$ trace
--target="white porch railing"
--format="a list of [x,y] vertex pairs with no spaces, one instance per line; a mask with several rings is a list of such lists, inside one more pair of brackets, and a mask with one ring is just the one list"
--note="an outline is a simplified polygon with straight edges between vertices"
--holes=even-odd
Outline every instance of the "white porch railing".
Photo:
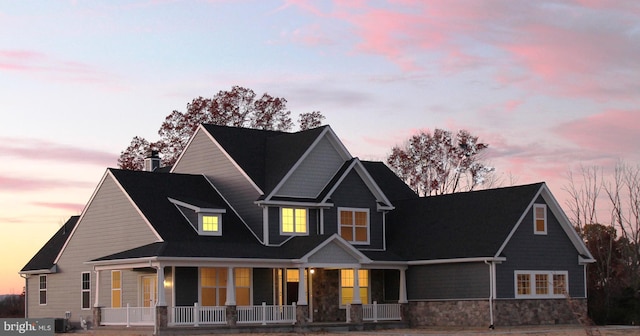
[[290,323],[294,324],[296,321],[296,306],[294,302],[292,305],[276,306],[263,304],[258,306],[237,306],[237,324],[259,323],[263,325],[281,323]]
[[153,326],[155,322],[155,307],[130,307],[128,303],[127,306],[123,308],[101,308],[101,325],[121,325],[129,327],[130,326]]
[[[402,320],[401,311],[401,304],[378,304],[375,300],[372,304],[363,304],[362,307],[363,321],[371,321],[375,322],[382,321],[397,321]],[[349,304],[347,305],[346,314],[347,322],[351,322],[350,313],[351,305]]]
[[[175,326],[183,326],[188,325],[193,326],[223,324],[227,324],[226,313],[226,306],[199,306],[197,302],[194,306],[185,306],[173,307],[169,309],[170,313],[169,324]],[[259,324],[296,323],[296,308],[295,304],[288,306],[273,306],[264,304],[256,306],[236,306],[238,324]]]
[[182,306],[170,308],[171,312],[170,321],[170,325],[190,325],[197,326],[202,325],[223,324],[227,324],[226,315],[226,306],[199,306],[197,302],[192,306]]

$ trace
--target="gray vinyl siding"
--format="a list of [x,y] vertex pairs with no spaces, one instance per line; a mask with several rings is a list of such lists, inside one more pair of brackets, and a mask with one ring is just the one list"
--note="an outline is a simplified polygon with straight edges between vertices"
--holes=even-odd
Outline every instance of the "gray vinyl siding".
[[[578,253],[561,226],[555,214],[547,206],[547,235],[535,235],[533,231],[533,209],[529,210],[515,233],[501,254],[506,257],[507,261],[497,265],[496,270],[497,298],[515,298],[514,270],[568,271],[569,283],[569,294],[573,297],[585,297],[584,266],[578,264]],[[540,196],[535,203],[540,204],[547,204]]]
[[298,197],[315,198],[345,162],[325,135],[286,181],[284,185],[277,191],[277,196],[287,196]]
[[262,240],[263,234],[262,215],[262,209],[254,204],[260,194],[245,176],[241,172],[209,137],[201,128],[197,133],[179,161],[173,168],[173,173],[202,174],[208,177],[215,186],[257,236]]
[[457,263],[455,264],[444,264],[413,266],[407,270],[407,294],[409,300],[428,300],[473,299],[488,298],[490,291],[490,277],[489,266],[483,263]]
[[[29,317],[64,317],[66,310],[72,313],[71,322],[78,322],[81,316],[91,321],[91,310],[81,310],[81,272],[91,272],[91,292],[92,307],[95,293],[95,275],[91,266],[83,263],[101,257],[158,241],[157,237],[128,200],[111,176],[107,175],[103,184],[99,186],[94,197],[77,226],[58,262],[58,273],[48,275],[48,303],[44,306],[38,305],[38,286],[30,284]],[[106,282],[108,278],[104,270],[101,276],[100,304],[106,307],[111,301],[102,301],[107,294],[105,288],[110,288],[110,282]],[[31,278],[38,279],[37,275]]]
[[[281,235],[280,233],[281,207],[268,207],[269,233],[269,245],[275,245],[279,244],[292,237],[289,235]],[[318,231],[319,209],[307,209],[308,217],[308,229],[309,235],[315,235],[319,233]]]
[[370,245],[356,245],[359,247],[370,249],[384,249],[383,213],[377,211],[377,203],[375,197],[371,192],[355,170],[352,170],[337,188],[331,196],[331,200],[335,206],[324,210],[324,233],[329,234],[338,233],[338,207],[357,208],[369,208],[370,240]]
[[274,278],[272,269],[260,268],[253,268],[253,305],[259,305],[263,303],[261,302],[266,302],[266,304],[270,305],[274,304],[274,295],[273,291],[274,285]]

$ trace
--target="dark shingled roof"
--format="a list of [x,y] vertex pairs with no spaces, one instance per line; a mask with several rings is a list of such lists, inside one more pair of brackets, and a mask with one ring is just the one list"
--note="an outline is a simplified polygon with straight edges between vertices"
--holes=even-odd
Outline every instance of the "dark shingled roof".
[[210,133],[223,148],[265,194],[270,192],[300,158],[328,125],[308,130],[292,133],[277,131],[242,128],[207,124],[202,124],[206,131]]
[[382,162],[366,161],[361,161],[368,172],[378,185],[383,192],[391,202],[398,200],[416,198],[419,196],[391,170],[387,165]]
[[526,209],[543,185],[543,182],[529,185],[425,197],[394,202],[395,210],[390,212],[387,219],[388,249],[409,260],[427,260],[484,257],[493,257],[497,252]]
[[77,223],[79,216],[72,216],[67,221],[41,249],[36,254],[23,268],[21,272],[37,271],[42,270],[50,270],[54,265],[55,258],[57,257]]
[[216,241],[215,237],[201,237],[201,239],[190,241],[176,241],[154,243],[100,258],[93,261],[117,260],[137,258],[158,257],[201,258],[280,259],[297,259],[302,257],[308,253],[320,244],[331,237],[331,235],[317,235],[313,236],[300,236],[292,238],[281,246],[265,246],[256,242],[244,242],[240,243],[225,241],[224,242]]
[[203,206],[220,209],[226,209],[222,224],[223,235],[219,237],[205,237],[217,242],[225,241],[242,243],[255,241],[254,237],[204,176],[198,175],[133,171],[114,169],[109,170],[149,221],[164,241],[191,241],[195,242],[202,239],[177,208],[169,199],[170,198],[188,203],[192,202],[194,206]]

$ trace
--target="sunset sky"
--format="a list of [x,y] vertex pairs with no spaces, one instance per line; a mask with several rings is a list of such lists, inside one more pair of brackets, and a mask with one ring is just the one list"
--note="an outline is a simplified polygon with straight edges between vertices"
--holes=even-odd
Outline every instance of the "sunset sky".
[[519,184],[545,181],[562,204],[565,197],[566,172],[582,164],[610,166],[620,157],[633,164],[640,163],[640,1],[564,1],[408,1],[221,1],[0,1],[0,273],[0,293],[21,293],[24,283],[17,273],[69,216],[80,214],[108,166],[116,167],[118,155],[137,134],[155,142],[160,124],[172,110],[184,111],[187,103],[197,96],[209,96],[237,85],[287,99],[295,121],[298,113],[319,110],[353,155],[367,160],[384,160],[391,148],[421,129],[467,129],[491,146],[485,158],[508,185],[512,175]]

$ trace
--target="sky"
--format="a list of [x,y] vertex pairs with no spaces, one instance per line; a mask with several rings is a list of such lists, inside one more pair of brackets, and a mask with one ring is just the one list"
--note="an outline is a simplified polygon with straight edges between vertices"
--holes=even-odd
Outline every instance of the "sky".
[[285,99],[295,121],[299,113],[320,111],[354,157],[384,161],[391,150],[417,132],[439,128],[451,130],[467,129],[489,145],[485,158],[506,185],[545,182],[563,206],[567,172],[581,165],[610,167],[618,159],[640,164],[640,3],[636,0],[513,1],[403,0],[376,1],[224,0],[196,1],[112,1],[0,0],[0,245],[0,293],[21,293],[24,283],[17,273],[70,216],[80,214],[108,167],[116,167],[119,154],[136,135],[154,142],[163,119],[174,110],[183,111],[194,97],[208,97],[237,85]]

